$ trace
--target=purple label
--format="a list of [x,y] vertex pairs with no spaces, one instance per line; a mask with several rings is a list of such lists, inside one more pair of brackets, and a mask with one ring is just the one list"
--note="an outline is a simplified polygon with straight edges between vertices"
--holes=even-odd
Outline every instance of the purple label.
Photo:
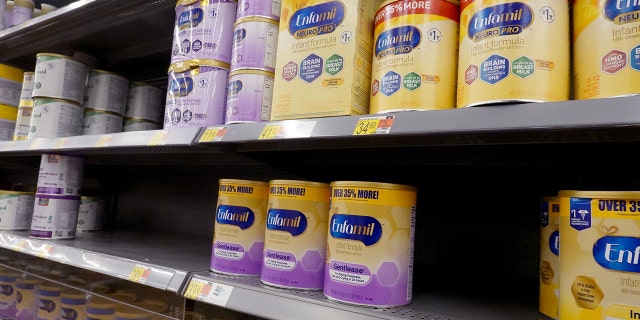
[[238,244],[217,241],[213,244],[211,259],[211,270],[217,272],[239,275],[259,275],[262,264],[262,255],[264,244],[264,242],[254,242],[247,252],[242,246]]
[[323,67],[323,59],[315,54],[311,54],[301,62],[300,74],[300,78],[306,82],[310,83],[317,79],[321,75]]
[[52,231],[44,231],[36,230],[32,230],[30,231],[30,235],[31,237],[46,238],[51,238],[52,236]]
[[324,254],[314,250],[308,250],[298,261],[293,254],[284,252],[266,249],[265,251],[264,260],[261,273],[261,279],[264,283],[283,287],[305,289],[322,289],[324,281],[324,269],[325,263],[324,258]]

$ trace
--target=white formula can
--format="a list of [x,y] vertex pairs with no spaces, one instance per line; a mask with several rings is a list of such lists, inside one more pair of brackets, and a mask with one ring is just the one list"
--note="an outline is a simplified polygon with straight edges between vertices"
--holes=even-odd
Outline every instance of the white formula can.
[[243,69],[231,72],[228,85],[226,109],[225,119],[225,123],[259,122],[268,121],[270,117],[274,80],[274,73],[258,70]]
[[36,63],[35,74],[32,97],[47,97],[70,100],[82,105],[84,97],[85,86],[88,74],[88,69],[86,65],[80,61],[64,55],[49,53],[40,53],[36,55]]
[[17,108],[18,110],[14,133],[13,140],[27,140],[30,128],[31,117],[32,115],[33,107],[21,106]]
[[123,124],[123,115],[116,113],[107,111],[92,109],[85,109],[82,128],[82,135],[102,134],[122,132]]
[[275,20],[279,20],[281,13],[281,0],[264,0],[260,1],[244,0],[239,0],[236,15],[236,20],[246,17],[263,17]]
[[84,98],[83,107],[112,112],[124,116],[128,95],[129,80],[122,76],[108,71],[94,69],[90,71]]
[[14,121],[2,119],[0,117],[0,141],[11,141],[14,133],[15,125],[16,122]]
[[32,95],[34,79],[35,72],[24,72],[23,76],[22,85],[20,96],[19,105],[17,106],[21,106],[32,107],[33,105]]
[[0,190],[0,230],[29,230],[34,206],[35,194],[28,192],[10,191]]
[[161,129],[162,127],[160,123],[158,123],[144,119],[134,118],[125,118],[123,127],[122,131],[125,132],[137,131],[154,130]]
[[72,101],[49,98],[35,98],[32,112],[28,137],[29,140],[37,138],[49,138],[66,137],[80,135],[82,131],[82,127],[84,112],[84,108],[80,105]]
[[254,69],[265,70],[271,72],[275,71],[276,56],[279,25],[278,21],[272,19],[257,17],[250,17],[235,21],[232,52],[231,71],[248,68]]
[[85,161],[82,157],[44,153],[41,158],[37,183],[37,194],[59,195],[80,196],[84,171]]
[[16,107],[19,105],[20,97],[20,92],[22,84],[22,76],[23,72],[19,69],[8,65],[0,64],[0,104],[2,104]]
[[164,103],[165,94],[163,90],[155,86],[150,85],[143,82],[131,82],[128,91],[128,98],[125,113],[125,117],[130,118],[137,118],[149,120],[158,123],[162,123],[163,119]]
[[35,2],[32,0],[15,0],[12,12],[11,22],[11,26],[16,26],[21,24],[33,18],[33,14],[35,6]]
[[101,230],[106,206],[106,201],[104,197],[90,196],[81,196],[76,231],[86,231]]
[[71,239],[75,237],[77,222],[80,200],[80,196],[63,196],[36,194],[32,220],[31,225],[30,236],[34,238],[54,239]]

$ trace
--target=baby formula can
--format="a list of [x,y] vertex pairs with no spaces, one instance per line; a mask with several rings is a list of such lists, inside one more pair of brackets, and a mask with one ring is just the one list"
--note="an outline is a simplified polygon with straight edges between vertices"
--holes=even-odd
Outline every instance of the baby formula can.
[[382,307],[389,307],[410,304],[412,297],[413,254],[417,190],[413,186],[373,182],[345,181],[335,181],[330,183],[331,189],[331,199],[328,226],[327,253],[325,271],[324,295],[331,300],[359,305]]
[[35,6],[34,0],[15,0],[12,12],[11,25],[16,26],[33,18],[33,14]]
[[229,71],[229,65],[218,61],[210,60],[194,60],[172,65],[169,71],[169,80],[164,117],[164,129],[170,128],[217,125],[224,123],[227,86]]
[[455,88],[457,73],[456,59],[450,57],[457,57],[459,20],[459,5],[446,0],[390,0],[384,2],[375,15],[374,26],[374,50],[372,66],[372,76],[370,113],[410,110],[427,110],[455,108]]
[[59,195],[80,196],[81,192],[85,163],[84,157],[46,153],[41,156],[41,159],[37,183],[37,193],[42,194]]
[[107,293],[106,296],[122,303],[130,304],[138,300],[138,296],[135,293],[127,291],[122,291],[118,290],[118,291]]
[[41,280],[34,278],[28,278],[24,279],[20,277],[16,279],[16,320],[32,320],[37,319],[38,301],[36,289],[42,282]]
[[34,77],[35,73],[33,72],[24,72],[23,77],[20,96],[19,105],[17,106],[32,107],[33,105],[32,94]]
[[84,135],[101,134],[122,132],[124,115],[116,113],[102,110],[85,108],[84,111],[82,130],[81,134]]
[[264,244],[265,222],[269,192],[269,186],[268,182],[234,179],[219,179],[218,197],[214,229],[212,254],[210,267],[211,271],[226,274],[245,276],[260,276]]
[[249,68],[263,70],[271,72],[275,72],[275,67],[279,25],[277,20],[259,17],[248,17],[237,21],[234,26],[234,31],[232,52],[231,71]]
[[457,107],[467,107],[480,105],[506,103],[565,101],[569,99],[570,48],[569,31],[569,5],[567,1],[540,0],[462,0],[461,5],[457,91]]
[[17,313],[16,309],[17,297],[16,290],[17,280],[21,275],[21,273],[13,271],[8,269],[0,271],[0,317],[0,318],[5,319],[16,319],[16,315]]
[[87,320],[115,320],[115,311],[118,304],[114,301],[102,298],[95,296],[91,296],[87,301]]
[[27,138],[30,140],[38,138],[53,138],[74,136],[81,135],[84,112],[84,108],[80,105],[72,101],[49,98],[35,98],[31,116],[30,127]]
[[123,132],[137,131],[154,130],[161,129],[162,127],[160,123],[158,123],[144,119],[134,118],[129,118],[124,118]]
[[640,252],[640,191],[589,191],[563,190],[558,193],[560,200],[560,290],[559,319],[599,320],[604,319],[636,319],[640,314],[640,301],[637,297],[640,293],[640,270],[639,266]]
[[115,317],[116,320],[151,320],[153,317],[151,313],[140,309],[125,305],[121,305],[117,307],[116,306]]
[[72,320],[87,319],[86,304],[87,306],[87,294],[81,291],[69,288],[65,289],[61,292],[61,309],[60,318],[63,320]]
[[0,104],[16,107],[19,106],[23,81],[23,70],[4,64],[0,64]]
[[559,261],[559,235],[560,213],[560,203],[558,198],[554,196],[540,198],[540,262],[539,307],[539,311],[543,314],[554,319],[558,319],[560,262]]
[[75,238],[78,213],[80,201],[80,196],[64,196],[36,194],[31,226],[30,236],[34,238],[38,238],[55,240],[60,239],[71,239]]
[[198,59],[217,60],[229,64],[231,60],[231,49],[233,33],[233,26],[235,19],[238,1],[224,0],[199,1],[195,0],[178,0],[176,7],[176,17],[174,29],[171,64],[187,60]]
[[17,117],[15,125],[13,140],[27,140],[28,138],[30,128],[31,118],[33,110],[33,107],[24,107],[20,106],[22,107],[18,107]]
[[244,69],[231,72],[229,79],[226,106],[225,123],[260,122],[269,121],[271,107],[274,81],[274,77],[273,73],[257,70]]
[[281,0],[265,0],[261,1],[243,0],[239,0],[236,15],[236,21],[242,18],[247,17],[263,17],[275,20],[279,20],[281,12]]
[[105,213],[106,201],[104,197],[90,196],[81,196],[76,231],[86,231],[101,230],[103,219]]
[[36,55],[36,64],[34,82],[32,93],[32,97],[46,97],[70,100],[78,104],[82,104],[84,99],[84,94],[88,73],[88,69],[86,65],[78,60],[64,55],[51,53],[40,53]]
[[7,0],[5,4],[4,19],[4,27],[5,29],[11,27],[12,17],[12,13],[14,5],[14,1],[12,0]]
[[30,192],[25,192],[0,190],[0,230],[29,230],[34,206],[35,194]]
[[154,299],[144,299],[143,301],[135,302],[132,305],[139,308],[151,311],[151,312],[159,314],[164,314],[170,310],[169,306],[166,302]]
[[129,81],[124,77],[115,73],[102,70],[94,69],[90,71],[85,91],[84,103],[83,107],[112,112],[120,115],[124,115],[128,96]]
[[149,120],[158,123],[162,123],[163,119],[164,103],[164,99],[166,96],[162,89],[142,82],[131,82],[128,91],[128,96],[125,117],[130,118],[137,118]]
[[573,27],[572,31],[573,49],[573,85],[575,99],[587,99],[634,95],[640,93],[640,27],[637,23],[640,19],[640,1],[599,1],[573,0]]
[[37,320],[59,320],[61,312],[61,287],[51,284],[43,284],[38,286],[38,301]]
[[279,287],[310,290],[319,290],[323,289],[326,248],[327,221],[329,211],[330,189],[329,184],[314,182],[291,180],[270,180],[269,185],[269,197],[265,236],[265,244],[261,277],[263,283]]

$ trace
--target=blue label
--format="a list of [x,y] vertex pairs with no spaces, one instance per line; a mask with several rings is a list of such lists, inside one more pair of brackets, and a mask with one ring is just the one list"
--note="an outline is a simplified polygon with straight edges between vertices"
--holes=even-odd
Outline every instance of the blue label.
[[558,254],[559,256],[559,231],[557,230],[550,235],[549,240],[549,248],[551,252],[557,256]]
[[576,230],[580,231],[587,229],[591,227],[591,199],[581,198],[570,198],[570,226]]
[[233,80],[235,81],[230,81],[228,84],[228,95],[237,95],[243,88],[243,82],[240,80]]
[[269,209],[266,224],[267,229],[271,230],[275,230],[284,231],[289,233],[293,236],[297,236],[301,234],[306,230],[307,226],[307,221],[306,216],[302,213],[298,211],[294,210],[276,209]]
[[631,49],[629,56],[630,56],[630,67],[635,70],[640,71],[640,45],[637,46]]
[[178,18],[178,25],[179,29],[182,29],[191,27],[195,27],[203,21],[203,10],[200,8],[193,8],[195,9],[188,10],[181,13]]
[[386,96],[390,96],[399,90],[401,86],[402,81],[401,76],[397,73],[393,71],[389,71],[381,78],[380,83],[380,92]]
[[640,2],[636,1],[607,0],[603,6],[603,13],[606,18],[611,21],[617,24],[623,24],[640,20]]
[[410,53],[413,49],[419,45],[421,41],[421,34],[418,28],[411,26],[402,26],[388,30],[381,33],[376,40],[375,49],[375,54],[378,59],[382,58],[386,56]]
[[518,34],[531,25],[533,18],[533,13],[530,7],[520,2],[514,2],[494,6],[483,9],[475,13],[470,19],[468,27],[468,35],[473,41],[477,41],[493,37]]
[[332,1],[329,2],[303,8],[294,13],[289,21],[289,31],[292,36],[297,39],[325,34],[332,33],[340,23],[344,20],[345,14],[345,9],[343,3],[339,1]]
[[640,273],[640,239],[633,237],[611,236],[606,236],[597,240],[593,247],[593,256],[596,262],[605,269],[628,272]]
[[221,205],[217,207],[216,219],[216,223],[232,225],[235,225],[239,227],[243,230],[248,228],[252,226],[254,222],[255,218],[255,214],[250,208],[238,206]]
[[0,293],[1,295],[10,296],[13,294],[14,290],[13,286],[9,285],[0,285]]
[[185,78],[179,78],[171,82],[170,90],[171,94],[175,97],[182,97],[187,96],[193,91],[194,85],[193,79],[190,76]]
[[382,228],[380,222],[375,218],[368,216],[364,216],[340,214],[335,214],[331,216],[330,225],[330,235],[334,238],[360,241],[367,246],[371,246],[379,241],[382,235]]
[[494,84],[502,80],[508,76],[510,68],[509,67],[510,63],[508,59],[504,57],[497,55],[492,55],[482,62],[480,70],[480,79],[490,84]]
[[548,226],[549,222],[549,202],[543,200],[540,204],[540,222],[542,227],[544,227]]
[[238,43],[245,39],[247,33],[245,29],[241,28],[242,29],[235,30],[233,36],[233,41],[234,43]]

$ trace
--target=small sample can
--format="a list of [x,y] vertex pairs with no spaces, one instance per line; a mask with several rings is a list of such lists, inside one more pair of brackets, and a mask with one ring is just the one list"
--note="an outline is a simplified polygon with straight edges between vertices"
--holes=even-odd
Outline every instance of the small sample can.
[[81,135],[84,113],[84,108],[78,103],[71,101],[52,98],[35,98],[31,116],[30,127],[27,138],[30,140],[38,138],[53,138],[74,136]]
[[63,196],[36,194],[30,233],[30,237],[36,238],[56,240],[61,239],[71,239],[75,238],[77,222],[80,200],[80,196]]
[[22,86],[23,80],[23,70],[4,64],[0,64],[0,104],[16,107],[19,106]]
[[16,310],[17,296],[16,291],[17,279],[21,277],[21,273],[13,271],[7,269],[0,271],[0,289],[2,293],[0,296],[0,318],[5,319],[16,319],[17,309]]
[[85,108],[84,111],[83,122],[81,134],[83,135],[102,134],[122,132],[123,124],[123,115],[116,113],[102,110]]
[[559,299],[559,280],[560,276],[559,247],[560,200],[554,196],[540,198],[540,260],[539,275],[540,279],[539,286],[539,311],[543,314],[554,319],[558,319]]
[[115,320],[115,313],[118,303],[111,300],[106,299],[94,296],[87,299],[87,319],[106,320]]
[[491,104],[565,101],[569,99],[570,50],[569,23],[569,2],[548,0],[462,0],[461,5],[457,91],[457,108]]
[[229,65],[220,61],[208,60],[193,60],[172,65],[169,71],[169,79],[164,116],[164,129],[184,127],[219,125],[224,123],[227,86],[229,71]]
[[131,82],[128,91],[128,98],[125,113],[125,117],[130,118],[136,118],[143,119],[158,123],[162,123],[163,119],[164,103],[165,95],[163,90],[155,86],[150,85],[143,82]]
[[128,96],[129,80],[118,74],[102,70],[94,69],[90,71],[86,87],[83,106],[87,108],[112,112],[119,115],[124,115]]
[[76,231],[88,231],[101,230],[106,206],[106,201],[104,197],[88,196],[81,196]]
[[0,190],[0,230],[29,230],[34,206],[35,194],[30,192],[25,192]]
[[87,306],[87,294],[82,291],[69,288],[62,290],[61,295],[60,320],[72,320],[87,319],[86,304]]
[[[459,7],[456,3],[445,0],[390,0],[383,3],[376,12],[374,23],[374,49],[372,65],[370,113],[378,113],[411,110],[434,110],[455,108],[455,93],[457,73],[456,57],[458,51]],[[443,59],[452,62],[442,63]]]
[[208,1],[186,0],[177,0],[171,60],[171,64],[195,59],[217,60],[229,64],[231,60],[231,50],[233,30],[237,7],[237,1],[229,0],[214,0]]
[[248,17],[236,21],[234,26],[231,68],[231,71],[248,68],[268,71],[273,73],[275,69],[279,23],[277,20],[259,17]]
[[281,9],[281,0],[265,0],[261,1],[243,0],[239,0],[236,15],[236,21],[242,18],[247,17],[262,17],[278,21],[280,19]]
[[16,299],[16,320],[32,320],[37,319],[38,302],[38,298],[36,290],[39,285],[43,283],[41,280],[34,278],[28,278],[24,279],[20,277],[16,279],[16,297],[21,297]]
[[269,121],[271,108],[274,80],[274,73],[258,70],[244,69],[240,70],[232,71],[229,77],[228,86],[225,117],[225,124],[249,122],[260,122]]
[[34,81],[32,93],[32,98],[43,97],[62,99],[73,101],[79,105],[83,104],[85,87],[88,75],[88,67],[80,61],[65,55],[50,53],[40,53],[36,55],[36,63]]
[[638,24],[640,17],[640,3],[636,1],[618,1],[608,0],[598,1],[576,0],[572,2],[573,77],[573,84],[574,98],[579,100],[634,95],[640,94],[640,28]]
[[38,297],[38,301],[37,320],[60,320],[61,308],[61,287],[56,285],[52,284],[45,283],[38,286],[37,291]]
[[35,6],[34,0],[14,0],[14,3],[12,13],[11,22],[11,26],[16,26],[25,22],[33,18],[33,14]]
[[640,279],[639,261],[640,257],[640,191],[595,191],[561,190],[558,194],[560,205],[560,250],[559,319],[576,319],[585,320],[618,319],[632,320],[640,315],[640,302],[638,298]]
[[162,129],[162,124],[154,122],[149,120],[136,118],[131,118],[125,117],[122,131],[125,132],[138,131],[153,130]]
[[328,224],[327,253],[325,270],[324,295],[331,300],[358,305],[381,307],[389,307],[407,305],[412,301],[413,254],[417,192],[416,187],[386,183],[355,181],[335,181],[330,183],[331,189],[330,213]]
[[19,103],[19,107],[33,107],[32,93],[35,73],[33,72],[24,72],[23,75],[22,85],[21,90]]
[[226,274],[244,276],[260,276],[264,244],[265,222],[269,192],[269,186],[268,182],[234,179],[219,179],[218,196],[214,228],[212,252],[210,270],[216,272]]
[[64,195],[80,197],[84,172],[85,162],[84,158],[77,156],[72,156],[46,153],[41,155],[36,194]]
[[314,182],[291,180],[270,180],[269,185],[269,198],[265,234],[265,240],[263,262],[261,274],[261,281],[265,284],[279,287],[306,290],[322,290],[324,281],[324,269],[325,265],[327,224],[329,210],[330,192],[329,184]]

